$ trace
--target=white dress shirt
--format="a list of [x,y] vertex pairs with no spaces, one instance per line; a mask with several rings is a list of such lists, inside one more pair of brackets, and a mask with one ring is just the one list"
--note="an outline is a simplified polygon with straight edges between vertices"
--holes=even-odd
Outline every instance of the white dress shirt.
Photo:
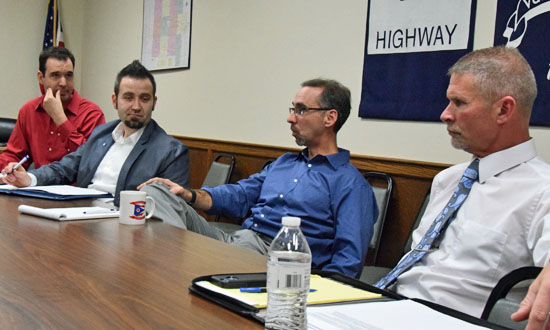
[[[525,266],[542,266],[547,263],[550,251],[550,166],[537,156],[533,139],[516,146],[481,158],[479,166],[479,182],[475,182],[467,198],[446,230],[438,250],[425,255],[414,267],[399,276],[394,288],[398,293],[409,297],[420,298],[438,303],[475,316],[480,316],[492,289],[499,279],[514,269]],[[451,196],[469,163],[463,163],[449,168],[438,174],[433,181],[429,204],[418,228],[413,234],[412,248],[416,246]]]
[[143,133],[145,126],[141,128],[126,138],[123,137],[124,131],[121,123],[119,123],[112,133],[114,143],[107,152],[98,167],[88,188],[90,188],[108,192],[114,195],[118,178],[123,165],[129,155]]

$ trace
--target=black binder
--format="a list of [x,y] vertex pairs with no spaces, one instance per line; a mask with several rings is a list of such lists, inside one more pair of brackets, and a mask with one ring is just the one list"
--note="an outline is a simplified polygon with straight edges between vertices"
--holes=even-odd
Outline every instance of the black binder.
[[[226,308],[237,314],[253,319],[263,324],[265,309],[260,309],[242,302],[236,299],[227,296],[223,294],[211,291],[195,284],[196,283],[202,281],[211,281],[213,276],[219,276],[240,275],[235,273],[230,274],[215,274],[198,277],[193,280],[189,288],[189,291]],[[329,278],[336,281],[361,289],[376,293],[383,294],[382,298],[369,299],[368,301],[394,300],[402,299],[403,297],[397,294],[377,288],[373,286],[357,280],[335,272],[319,270],[312,270],[311,274],[319,275],[325,278]],[[340,303],[351,303],[346,301]],[[339,303],[330,303],[334,305]],[[360,301],[352,301],[356,303]]]
[[34,197],[43,199],[56,200],[70,200],[88,198],[112,198],[113,196],[109,193],[99,195],[95,194],[91,195],[63,195],[52,193],[46,191],[35,189],[36,190],[24,189],[8,189],[0,188],[0,194],[16,195],[28,197]]
[[[194,279],[189,287],[189,291],[195,294],[220,305],[233,312],[245,317],[253,319],[263,324],[264,322],[265,309],[260,309],[220,293],[214,292],[195,284],[201,281],[211,281],[213,276],[219,276],[240,275],[235,272],[230,274],[216,274],[201,276]],[[311,273],[317,275],[327,278],[361,289],[376,293],[382,294],[383,298],[368,299],[369,302],[388,300],[399,300],[407,298],[391,291],[383,290],[353,278],[335,272],[319,270],[312,270]],[[509,328],[500,326],[438,304],[420,299],[411,299],[414,301],[425,305],[437,311],[473,324],[486,327],[491,329],[504,330]],[[338,303],[330,303],[337,304],[358,303],[360,301],[347,301]]]

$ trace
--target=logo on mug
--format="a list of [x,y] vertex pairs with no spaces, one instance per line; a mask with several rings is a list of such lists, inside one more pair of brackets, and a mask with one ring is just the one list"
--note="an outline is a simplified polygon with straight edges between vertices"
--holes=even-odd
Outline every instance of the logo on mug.
[[135,206],[134,207],[133,215],[130,215],[130,218],[137,220],[141,220],[145,219],[145,201],[137,201],[129,203]]

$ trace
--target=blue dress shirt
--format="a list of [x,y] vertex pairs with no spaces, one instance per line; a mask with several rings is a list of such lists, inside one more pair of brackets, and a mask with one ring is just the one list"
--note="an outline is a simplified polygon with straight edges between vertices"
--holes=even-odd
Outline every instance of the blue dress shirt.
[[224,185],[213,188],[202,187],[212,196],[213,205],[209,213],[230,215],[242,218],[248,216],[242,227],[274,237],[281,228],[281,217],[286,216],[293,216],[302,218],[301,229],[306,237],[312,253],[312,267],[339,272],[354,277],[360,276],[378,212],[374,195],[370,186],[356,168],[349,162],[350,156],[349,151],[340,148],[338,153],[326,156],[318,155],[310,160],[306,148],[298,154],[286,153],[257,174],[233,184]]

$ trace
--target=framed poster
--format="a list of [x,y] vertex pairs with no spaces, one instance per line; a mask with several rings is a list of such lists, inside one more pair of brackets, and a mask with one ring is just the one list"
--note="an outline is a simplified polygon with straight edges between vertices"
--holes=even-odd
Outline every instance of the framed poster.
[[190,64],[191,17],[192,7],[192,0],[144,0],[143,30],[142,35],[142,49],[141,60],[142,64],[150,70],[159,70],[183,68],[189,68]]

